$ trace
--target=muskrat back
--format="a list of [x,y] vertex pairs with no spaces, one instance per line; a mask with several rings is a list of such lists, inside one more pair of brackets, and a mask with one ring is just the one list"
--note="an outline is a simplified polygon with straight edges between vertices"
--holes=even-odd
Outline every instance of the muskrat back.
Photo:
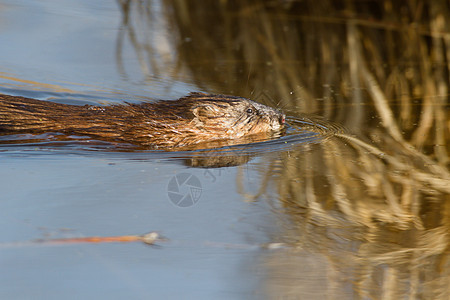
[[269,135],[275,131],[280,131],[285,125],[285,116],[277,110],[242,97],[196,93],[192,93],[187,96],[174,101],[160,101],[149,103],[133,104],[129,103],[105,106],[94,106],[88,105],[82,106],[62,104],[0,94],[0,133],[33,133],[58,132],[70,135],[86,135],[103,140],[123,142],[154,148],[165,148],[182,147],[210,141],[236,139],[248,136],[259,135]]

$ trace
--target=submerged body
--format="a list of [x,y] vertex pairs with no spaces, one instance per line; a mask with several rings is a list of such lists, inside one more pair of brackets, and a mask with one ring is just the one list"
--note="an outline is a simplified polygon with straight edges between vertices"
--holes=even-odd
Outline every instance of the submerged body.
[[268,137],[274,132],[280,131],[284,127],[285,115],[272,108],[241,97],[196,93],[192,93],[187,96],[173,101],[160,101],[152,103],[109,105],[111,106],[82,106],[62,104],[0,94],[0,134],[57,132],[69,135],[85,135],[102,140],[124,142],[155,149],[183,147],[220,140],[233,140],[245,137],[264,136]]

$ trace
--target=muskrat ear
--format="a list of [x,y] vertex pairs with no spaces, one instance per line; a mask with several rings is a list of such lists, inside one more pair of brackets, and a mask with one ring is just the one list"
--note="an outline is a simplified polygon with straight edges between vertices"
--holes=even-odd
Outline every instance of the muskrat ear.
[[194,108],[193,111],[194,116],[198,118],[197,119],[203,122],[204,121],[209,120],[213,118],[217,117],[217,113],[211,106],[207,105],[202,105]]

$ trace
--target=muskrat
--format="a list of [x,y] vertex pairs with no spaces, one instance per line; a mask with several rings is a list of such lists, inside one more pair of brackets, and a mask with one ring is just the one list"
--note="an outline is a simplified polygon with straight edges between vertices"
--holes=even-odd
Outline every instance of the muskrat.
[[282,130],[285,125],[285,115],[277,110],[242,97],[197,93],[192,93],[177,100],[161,100],[156,102],[135,104],[129,103],[101,106],[86,105],[82,106],[63,104],[21,97],[4,95],[0,94],[0,133],[5,134],[58,132],[68,135],[81,135],[88,136],[101,140],[123,142],[155,149],[183,147],[208,142],[220,140],[231,140],[261,135],[268,137],[271,133]]

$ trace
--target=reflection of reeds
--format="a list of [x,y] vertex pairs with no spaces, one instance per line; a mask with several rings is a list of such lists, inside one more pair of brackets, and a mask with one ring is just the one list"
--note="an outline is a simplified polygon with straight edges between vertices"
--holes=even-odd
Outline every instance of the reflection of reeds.
[[[166,21],[178,32],[171,41],[174,53],[173,61],[166,61],[167,69],[182,66],[190,71],[196,84],[204,90],[248,96],[265,94],[274,99],[282,99],[280,104],[293,114],[300,112],[314,112],[347,126],[356,136],[341,134],[319,145],[314,145],[311,151],[290,151],[279,164],[278,176],[267,174],[259,194],[264,193],[264,187],[271,181],[276,180],[283,219],[289,218],[282,236],[293,245],[315,251],[329,261],[328,272],[337,273],[348,267],[346,275],[359,296],[385,299],[410,298],[446,299],[448,295],[450,208],[449,142],[450,136],[449,92],[450,72],[450,7],[446,0],[421,2],[383,1],[284,1],[185,1],[167,0],[163,2]],[[279,255],[273,254],[268,269],[276,275],[282,266]],[[295,276],[272,287],[280,292],[283,285],[295,286]],[[292,272],[307,271],[300,265],[293,263]],[[341,281],[327,278],[338,285]]]
[[116,59],[119,73],[125,78],[130,77],[126,69],[125,59],[123,56],[123,48],[131,46],[134,51],[145,80],[150,80],[155,77],[163,77],[179,71],[176,65],[172,63],[174,53],[170,47],[166,38],[168,29],[165,20],[160,17],[155,17],[156,14],[161,14],[162,12],[157,4],[149,1],[117,0],[122,13],[122,21],[120,29],[118,33],[116,48]]
[[[284,282],[280,284],[280,278],[267,281],[269,292],[279,296],[286,287],[295,285],[302,287],[315,285],[317,293],[322,292],[321,286],[332,285],[342,288],[351,281],[359,296],[377,299],[419,298],[448,299],[449,262],[449,199],[450,189],[448,172],[441,173],[442,169],[421,170],[422,161],[418,157],[413,161],[390,155],[353,137],[342,135],[317,145],[306,153],[291,151],[282,161],[281,173],[277,176],[279,197],[283,207],[277,209],[285,226],[279,237],[273,237],[294,247],[280,258],[277,254],[269,255],[266,261],[270,274],[279,274],[279,267],[286,268],[291,258],[291,268],[285,269]],[[305,284],[316,270],[296,261],[298,256],[306,256],[310,259],[318,259],[318,263],[325,263],[325,274],[341,274],[336,278],[324,276],[313,283]],[[297,296],[306,296],[300,287],[295,292]],[[347,280],[341,282],[342,276],[348,276]],[[336,295],[332,288],[328,294]]]

